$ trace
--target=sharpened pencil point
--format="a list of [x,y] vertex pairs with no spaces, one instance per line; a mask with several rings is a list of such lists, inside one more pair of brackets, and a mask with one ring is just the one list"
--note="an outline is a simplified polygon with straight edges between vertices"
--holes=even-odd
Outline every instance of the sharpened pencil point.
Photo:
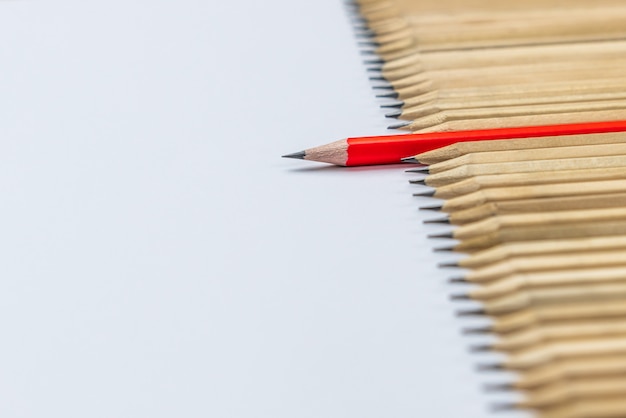
[[[413,156],[409,157],[401,158],[401,161],[405,163],[420,164],[419,160],[416,159],[415,156]],[[419,173],[420,172],[428,173],[429,169],[430,168],[426,165],[425,165],[420,169]]]
[[380,45],[378,42],[374,41],[360,41],[356,44],[361,47],[379,47]]
[[384,94],[380,94],[376,95],[376,98],[387,98],[396,99],[400,96],[399,95],[397,92],[393,91],[393,92],[386,93]]
[[435,252],[453,252],[454,250],[454,246],[450,246],[448,247],[437,247],[432,250]]
[[368,78],[370,79],[368,80],[375,81],[387,81],[385,77],[381,76],[372,76]]
[[436,190],[434,189],[426,189],[421,191],[413,193],[413,196],[420,196],[431,197],[435,195]]
[[470,352],[476,353],[483,352],[488,352],[493,350],[493,347],[489,345],[474,345],[469,348]]
[[474,310],[461,310],[456,312],[457,317],[458,316],[484,316],[486,315],[486,311],[482,309],[478,309]]
[[453,268],[460,267],[460,266],[458,262],[443,262],[438,264],[438,267],[442,268],[455,267]]
[[382,69],[382,65],[386,62],[384,60],[380,59],[369,59],[363,61],[365,65],[381,65],[381,69]]
[[412,122],[408,121],[404,121],[402,122],[388,126],[388,129],[400,129],[408,126],[411,125]]
[[[426,180],[424,179],[413,179],[408,181],[410,182],[408,183],[413,184],[422,185],[426,185]],[[412,170],[408,170],[405,172],[415,172]]]
[[452,277],[447,280],[451,283],[465,283],[463,284],[469,283],[464,277]]
[[462,333],[466,335],[483,334],[489,334],[493,332],[493,329],[490,327],[478,327],[474,328],[466,328],[462,329]]
[[402,115],[403,112],[400,110],[399,110],[389,113],[386,114],[385,117],[390,118],[397,118]]
[[383,108],[400,108],[404,106],[404,102],[402,101],[396,101],[396,102],[381,104],[380,107]]
[[515,388],[513,384],[509,383],[492,383],[484,385],[484,389],[489,392],[510,391],[515,390]]
[[441,205],[436,205],[438,206],[425,206],[419,207],[419,210],[424,210],[439,211],[443,208],[442,207]]
[[376,85],[371,87],[375,90],[393,90],[394,88],[393,86],[387,85]]
[[451,301],[452,300],[472,300],[472,298],[467,294],[454,294],[450,296]]
[[481,364],[477,365],[477,370],[480,371],[499,371],[504,370],[504,366],[501,364]]
[[282,158],[289,158],[300,159],[304,159],[306,155],[306,153],[305,151],[301,151],[301,152],[292,153],[292,154],[283,155]]
[[444,233],[430,234],[429,233],[428,238],[441,238],[450,239],[454,238],[453,233],[451,232],[442,232]]
[[438,218],[436,219],[428,219],[423,221],[424,224],[449,224],[450,222],[448,218]]

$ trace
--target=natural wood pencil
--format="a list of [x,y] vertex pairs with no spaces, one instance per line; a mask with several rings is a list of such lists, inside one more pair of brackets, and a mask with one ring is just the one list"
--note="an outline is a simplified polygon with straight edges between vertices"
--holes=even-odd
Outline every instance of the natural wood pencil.
[[626,336],[619,336],[586,340],[548,343],[535,348],[516,353],[511,353],[502,363],[500,367],[504,369],[515,370],[528,370],[546,365],[551,362],[569,358],[577,358],[581,359],[585,357],[607,355],[626,355]]
[[620,355],[615,356],[588,357],[583,360],[579,359],[569,359],[559,360],[545,366],[527,370],[520,374],[514,382],[497,385],[491,385],[492,388],[510,390],[510,389],[527,390],[537,389],[556,382],[566,381],[573,378],[581,378],[603,376],[616,376],[623,375],[626,371],[626,356]]
[[440,218],[433,220],[426,220],[425,223],[448,223],[454,225],[464,225],[472,222],[476,222],[494,216],[508,215],[526,213],[541,213],[568,210],[580,210],[622,207],[626,206],[626,192],[605,194],[560,197],[527,199],[491,202],[463,210],[451,212],[446,218]]
[[[586,42],[576,42],[568,44],[527,45],[508,48],[496,48],[449,51],[420,51],[396,60],[384,62],[380,67],[380,73],[387,80],[397,80],[424,71],[442,70],[452,68],[480,68],[494,66],[514,66],[526,64],[532,61],[545,63],[554,62],[574,62],[582,60],[602,60],[626,54],[626,42],[622,40],[606,40],[592,43]],[[378,42],[401,38],[409,31],[405,29],[388,35],[376,37]]]
[[[509,242],[567,239],[589,237],[600,237],[615,236],[626,234],[626,220],[596,220],[571,224],[561,224],[541,223],[531,226],[498,228],[493,232],[477,234],[470,238],[463,238],[458,244],[437,250],[441,251],[448,250],[462,253],[466,252],[471,253]],[[490,219],[494,220],[523,215],[507,215]],[[440,234],[439,237],[454,237],[454,234]],[[468,226],[488,221],[486,220],[467,225]]]
[[563,135],[535,138],[515,138],[503,140],[460,142],[419,154],[413,157],[419,163],[431,165],[476,153],[504,152],[533,150],[545,148],[558,148],[606,144],[620,144],[626,142],[626,133],[622,132],[611,132],[607,133],[572,135]]
[[524,331],[537,329],[540,327],[555,324],[575,323],[586,320],[606,320],[623,318],[626,313],[626,299],[620,296],[613,298],[606,298],[602,297],[596,300],[575,300],[574,303],[540,304],[535,306],[525,307],[505,313],[480,311],[470,313],[491,314],[492,324],[487,327],[465,329],[464,332],[468,334],[479,334],[492,333],[500,335],[507,335]]
[[[568,407],[571,402],[579,401],[583,399],[587,401],[592,400],[603,400],[609,397],[622,396],[626,395],[626,377],[622,376],[612,376],[608,377],[587,377],[583,379],[571,379],[567,381],[558,382],[553,384],[530,392],[526,392],[523,400],[515,402],[499,404],[495,407],[502,410],[521,409],[530,409],[543,411],[563,406]],[[626,402],[622,403],[619,404],[626,406]]]
[[592,268],[612,266],[626,266],[626,248],[592,252],[584,252],[575,256],[569,253],[564,254],[537,255],[533,256],[511,257],[496,263],[474,269],[459,277],[462,281],[476,283],[486,283],[502,279],[507,277],[529,273],[546,272],[558,270],[588,269]]
[[442,265],[474,269],[481,268],[513,258],[522,257],[533,257],[538,255],[561,254],[572,255],[573,258],[582,253],[589,252],[598,252],[616,250],[626,250],[626,236],[609,236],[607,237],[586,237],[571,239],[503,243],[497,247],[478,252],[454,262],[450,263],[445,263]]
[[436,208],[444,212],[452,213],[456,211],[475,208],[482,204],[503,201],[509,201],[529,199],[575,196],[588,196],[604,194],[614,194],[626,191],[626,179],[620,179],[618,180],[612,180],[585,182],[562,183],[526,186],[505,187],[482,189],[478,191],[446,200],[441,206],[431,206],[426,208]]
[[497,340],[490,344],[483,346],[476,346],[472,349],[476,351],[488,350],[508,352],[515,352],[546,343],[557,341],[583,339],[612,336],[626,336],[626,316],[616,317],[594,319],[583,319],[575,321],[541,323],[535,326],[516,331],[498,336]]
[[[522,237],[524,228],[540,226],[565,226],[573,229],[573,228],[595,222],[603,222],[626,221],[626,211],[622,208],[604,208],[598,209],[563,211],[543,213],[529,213],[500,216],[483,220],[458,227],[450,232],[441,234],[433,234],[428,236],[434,238],[452,238],[462,240],[491,234],[502,230],[511,229],[515,229],[519,230]],[[533,234],[528,233],[528,240],[534,239]]]
[[589,143],[589,145],[564,146],[560,147],[543,147],[531,149],[483,152],[477,152],[468,154],[429,165],[428,169],[429,173],[433,174],[455,168],[463,165],[470,164],[500,163],[518,161],[531,161],[572,158],[586,158],[602,156],[619,155],[626,155],[626,135],[619,139],[624,139],[624,142],[603,144],[601,143]]
[[529,126],[566,124],[573,123],[578,121],[603,122],[622,119],[626,113],[626,109],[618,106],[613,108],[599,109],[591,109],[583,111],[552,113],[535,113],[531,114],[494,116],[472,119],[456,119],[455,115],[451,117],[446,111],[425,117],[408,125],[398,126],[397,128],[409,131],[423,133],[475,130],[497,128],[511,128]]
[[491,300],[529,290],[540,288],[556,288],[566,285],[587,287],[599,284],[626,283],[626,265],[608,266],[601,266],[596,267],[548,271],[530,271],[519,274],[510,275],[493,281],[482,283],[482,285],[463,294],[453,295],[453,298],[470,299],[481,301]]
[[[573,170],[551,171],[540,171],[528,173],[497,174],[471,177],[461,181],[447,185],[438,187],[433,190],[425,190],[415,193],[416,196],[425,195],[441,199],[448,199],[464,195],[485,189],[503,187],[510,187],[573,182],[584,182],[608,180],[622,179],[626,179],[626,167],[617,167],[613,168],[608,168]],[[421,180],[411,180],[411,183],[422,184],[429,186],[428,182],[428,178]]]
[[626,156],[608,156],[604,157],[597,157],[592,159],[582,158],[562,159],[531,161],[479,164],[470,164],[443,172],[430,175],[425,179],[426,184],[432,187],[437,187],[446,185],[461,181],[474,176],[491,175],[496,174],[529,173],[543,171],[575,170],[626,167]]

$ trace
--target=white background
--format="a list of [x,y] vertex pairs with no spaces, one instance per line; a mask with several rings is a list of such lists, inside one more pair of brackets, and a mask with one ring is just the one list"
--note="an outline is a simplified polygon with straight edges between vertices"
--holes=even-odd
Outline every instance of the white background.
[[403,167],[346,169],[278,158],[284,154],[349,136],[385,133],[385,121],[369,86],[345,11],[339,1],[273,1],[157,0],[57,1],[17,0],[0,4],[0,417],[188,417],[328,417],[484,417],[493,398],[480,389],[485,381],[506,381],[508,376],[476,374],[474,364],[495,359],[468,353],[467,347],[477,340],[460,335],[460,329],[472,323],[455,318],[449,294],[458,290],[444,281],[452,272],[438,271],[436,264],[453,256],[433,254],[426,234],[446,227],[423,227],[417,206],[431,201],[414,198]]

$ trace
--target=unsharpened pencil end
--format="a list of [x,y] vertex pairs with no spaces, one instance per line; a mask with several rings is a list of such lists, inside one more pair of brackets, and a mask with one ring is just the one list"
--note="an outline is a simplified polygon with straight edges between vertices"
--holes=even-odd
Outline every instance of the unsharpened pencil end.
[[306,153],[305,151],[301,151],[295,153],[283,155],[282,158],[305,159]]

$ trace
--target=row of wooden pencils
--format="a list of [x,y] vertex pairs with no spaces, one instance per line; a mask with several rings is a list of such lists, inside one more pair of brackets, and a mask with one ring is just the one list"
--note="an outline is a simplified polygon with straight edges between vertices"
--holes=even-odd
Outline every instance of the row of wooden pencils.
[[527,0],[519,2],[495,2],[488,0],[358,0],[354,6],[356,15],[355,24],[363,52],[372,56],[366,62],[379,97],[395,99],[382,105],[392,109],[387,116],[401,120],[390,127],[419,132],[461,131],[481,129],[621,120],[626,110],[626,74],[623,70],[626,58],[626,3],[616,0]]
[[457,262],[445,263],[443,267],[462,267],[466,273],[450,281],[471,284],[469,292],[455,295],[454,299],[470,299],[481,303],[481,310],[460,310],[459,315],[482,315],[491,318],[490,327],[467,329],[467,333],[493,333],[498,337],[493,344],[473,347],[480,351],[495,351],[507,354],[503,363],[480,366],[484,369],[510,370],[518,373],[515,381],[491,387],[495,389],[523,391],[523,401],[500,406],[507,408],[529,409],[546,418],[626,417],[626,209],[626,132],[600,134],[482,141],[460,143],[420,154],[409,160],[427,165],[410,171],[425,172],[426,176],[412,182],[423,186],[416,194],[444,199],[422,209],[440,211],[441,215],[427,222],[450,223],[454,227],[431,236],[435,238],[454,238],[457,243],[440,249],[468,254]]

